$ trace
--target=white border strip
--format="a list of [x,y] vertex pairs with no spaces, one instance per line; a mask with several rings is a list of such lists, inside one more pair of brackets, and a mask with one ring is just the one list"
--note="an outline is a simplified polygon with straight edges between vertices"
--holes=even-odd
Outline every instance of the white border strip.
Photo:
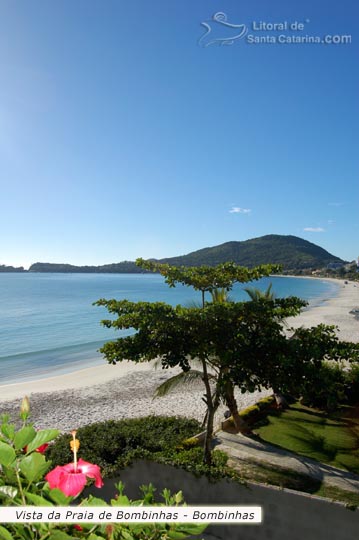
[[124,506],[112,507],[108,506],[98,507],[42,507],[21,506],[17,507],[0,507],[0,523],[116,523],[127,522],[141,523],[168,522],[191,523],[262,523],[262,508],[258,506],[152,506],[142,506],[134,507]]

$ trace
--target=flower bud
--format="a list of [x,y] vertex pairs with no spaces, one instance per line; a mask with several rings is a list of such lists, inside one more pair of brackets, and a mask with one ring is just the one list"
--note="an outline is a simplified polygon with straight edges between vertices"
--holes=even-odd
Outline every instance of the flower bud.
[[108,538],[112,538],[112,535],[114,531],[114,527],[113,524],[109,524],[107,525],[106,525],[105,529],[105,533],[106,533]]
[[26,395],[21,402],[20,412],[20,416],[22,420],[26,420],[28,418],[30,410],[30,404],[29,399]]

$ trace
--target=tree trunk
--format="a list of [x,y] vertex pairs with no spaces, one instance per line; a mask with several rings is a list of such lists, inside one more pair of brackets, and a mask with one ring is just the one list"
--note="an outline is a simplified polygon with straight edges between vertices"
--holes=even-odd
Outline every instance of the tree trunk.
[[250,430],[247,423],[239,416],[237,404],[236,400],[234,396],[234,388],[232,383],[228,382],[227,381],[226,386],[225,397],[226,403],[231,413],[237,432],[248,433]]
[[203,419],[201,426],[202,429],[204,429],[207,424],[208,410],[207,410]]
[[206,429],[206,432],[204,448],[204,463],[210,467],[212,464],[212,444],[213,430],[215,410],[213,406],[208,409]]
[[207,407],[206,420],[206,431],[204,447],[204,463],[210,467],[212,463],[212,442],[214,426],[214,416],[217,409],[219,405],[219,399],[216,394],[213,398],[208,375],[206,360],[202,358],[203,380],[206,389],[205,402]]

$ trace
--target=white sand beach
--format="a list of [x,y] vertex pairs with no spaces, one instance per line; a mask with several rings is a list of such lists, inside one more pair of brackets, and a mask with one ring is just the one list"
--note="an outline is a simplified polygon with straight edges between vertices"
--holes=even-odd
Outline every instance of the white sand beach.
[[[0,412],[9,414],[13,419],[17,419],[21,399],[25,394],[30,398],[31,408],[31,418],[37,428],[56,428],[62,431],[70,431],[84,425],[110,419],[119,419],[140,417],[149,415],[186,416],[202,421],[206,410],[203,400],[204,388],[202,382],[183,386],[164,397],[154,399],[153,396],[156,388],[169,377],[181,370],[163,370],[151,364],[134,365],[130,362],[116,365],[107,365],[86,369],[69,374],[37,381],[3,386],[0,387]],[[262,393],[258,392],[237,395],[239,407],[243,408],[257,401],[260,395],[264,396],[273,393],[269,390]],[[226,408],[223,404],[218,411],[216,422],[220,422]]]
[[[0,412],[7,412],[13,417],[17,416],[20,401],[24,395],[29,395],[31,404],[32,419],[38,428],[56,427],[64,431],[105,419],[117,419],[157,414],[190,416],[202,421],[205,411],[205,406],[202,400],[203,388],[202,383],[195,383],[190,386],[182,387],[165,397],[153,399],[153,395],[157,386],[175,372],[170,370],[155,369],[152,364],[135,364],[128,362],[116,365],[109,365],[104,361],[103,365],[49,378],[0,386]],[[359,320],[349,311],[359,308],[359,284],[341,282],[333,280],[341,286],[336,297],[330,298],[321,305],[304,311],[300,316],[287,320],[290,326],[297,327],[302,325],[308,327],[322,323],[338,326],[340,339],[359,342]],[[258,400],[259,392],[251,394],[237,394],[238,404],[241,409]],[[217,420],[223,415],[224,406],[218,411]],[[272,392],[265,390],[264,396]]]
[[328,325],[334,325],[338,327],[337,335],[341,340],[346,341],[359,342],[359,322],[351,312],[354,309],[359,309],[359,282],[354,282],[327,278],[325,280],[339,285],[339,292],[336,296],[325,301],[319,306],[304,311],[297,317],[287,319],[288,324],[295,328],[301,326],[308,327],[315,326],[322,323]]

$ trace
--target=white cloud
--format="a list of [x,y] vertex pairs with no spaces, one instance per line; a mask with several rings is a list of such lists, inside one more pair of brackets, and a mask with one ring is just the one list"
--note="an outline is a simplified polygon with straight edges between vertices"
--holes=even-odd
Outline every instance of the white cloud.
[[339,207],[344,205],[344,203],[342,202],[331,202],[327,204],[330,206]]
[[238,213],[247,214],[251,213],[251,209],[242,208],[238,207],[232,207],[232,209],[228,211],[230,212],[228,213]]
[[321,227],[305,227],[303,230],[307,232],[325,232],[325,229]]

